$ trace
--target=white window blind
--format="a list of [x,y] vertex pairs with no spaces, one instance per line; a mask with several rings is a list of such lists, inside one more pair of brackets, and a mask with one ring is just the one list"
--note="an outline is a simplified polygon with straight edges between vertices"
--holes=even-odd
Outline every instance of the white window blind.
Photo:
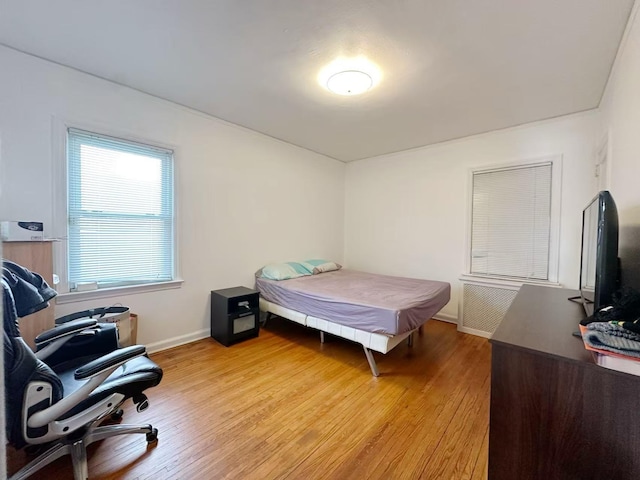
[[68,159],[68,280],[71,291],[80,284],[94,284],[99,288],[174,280],[173,151],[70,128],[68,132],[67,153]]
[[510,277],[524,279],[549,280],[549,264],[551,219],[552,163],[546,163],[473,173],[471,255],[471,274]]

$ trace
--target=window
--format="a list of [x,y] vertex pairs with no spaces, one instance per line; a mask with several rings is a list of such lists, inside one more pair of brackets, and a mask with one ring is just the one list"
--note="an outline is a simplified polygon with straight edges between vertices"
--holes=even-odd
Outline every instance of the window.
[[554,204],[554,161],[547,161],[533,164],[472,172],[472,185],[470,271],[471,275],[540,281],[557,281],[556,249],[553,245],[558,242],[553,228],[555,212]]
[[68,221],[67,276],[69,291],[75,291],[162,282],[174,280],[174,226],[173,151],[70,128],[67,133],[67,191]]

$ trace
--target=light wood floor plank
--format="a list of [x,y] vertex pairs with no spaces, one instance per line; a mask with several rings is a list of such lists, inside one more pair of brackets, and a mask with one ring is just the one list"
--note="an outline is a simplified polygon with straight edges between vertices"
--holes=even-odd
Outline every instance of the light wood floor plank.
[[[327,343],[320,345],[318,332],[275,317],[257,338],[226,348],[210,338],[153,355],[166,374],[159,386],[148,391],[150,408],[139,415],[131,404],[125,408],[125,423],[151,423],[160,430],[158,445],[147,448],[143,435],[108,439],[89,448],[89,470],[91,479],[425,479],[486,480],[489,405],[490,347],[485,339],[458,333],[454,325],[433,321],[427,322],[423,335],[416,335],[413,349],[403,343],[386,355],[374,354],[382,376],[373,378],[360,345],[327,336]],[[38,479],[72,478],[69,458],[61,459],[31,478]],[[28,460],[24,453],[9,450],[9,471],[14,471]]]

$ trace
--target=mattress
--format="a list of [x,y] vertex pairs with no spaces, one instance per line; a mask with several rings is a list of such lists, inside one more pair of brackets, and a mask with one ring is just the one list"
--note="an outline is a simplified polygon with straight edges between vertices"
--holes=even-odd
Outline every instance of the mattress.
[[279,281],[257,278],[256,287],[266,301],[315,317],[369,332],[390,335],[398,335],[418,328],[447,304],[450,298],[450,285],[444,282],[388,276],[343,269],[336,271]]

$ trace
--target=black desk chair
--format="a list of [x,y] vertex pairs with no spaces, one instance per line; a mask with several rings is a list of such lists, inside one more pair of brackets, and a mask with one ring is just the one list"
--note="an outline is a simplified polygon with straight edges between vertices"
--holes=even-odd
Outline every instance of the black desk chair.
[[[37,355],[32,351],[20,336],[18,318],[48,307],[48,301],[56,294],[40,276],[9,262],[4,262],[2,279],[6,418],[7,440],[17,449],[30,445],[49,444],[47,450],[12,476],[10,480],[24,479],[65,454],[71,454],[75,480],[84,480],[88,478],[86,447],[91,443],[113,436],[132,433],[145,433],[148,444],[157,440],[157,430],[150,425],[99,425],[106,419],[120,411],[120,406],[131,397],[139,412],[149,405],[143,390],[158,385],[162,377],[162,370],[146,356],[146,347],[138,345],[114,350],[81,366],[76,365],[73,360],[73,349],[67,349],[68,356],[62,355],[64,344],[77,335],[85,335],[97,326],[96,320],[80,320],[66,323],[42,334],[36,339]],[[55,352],[57,361],[53,368],[45,363]]]

